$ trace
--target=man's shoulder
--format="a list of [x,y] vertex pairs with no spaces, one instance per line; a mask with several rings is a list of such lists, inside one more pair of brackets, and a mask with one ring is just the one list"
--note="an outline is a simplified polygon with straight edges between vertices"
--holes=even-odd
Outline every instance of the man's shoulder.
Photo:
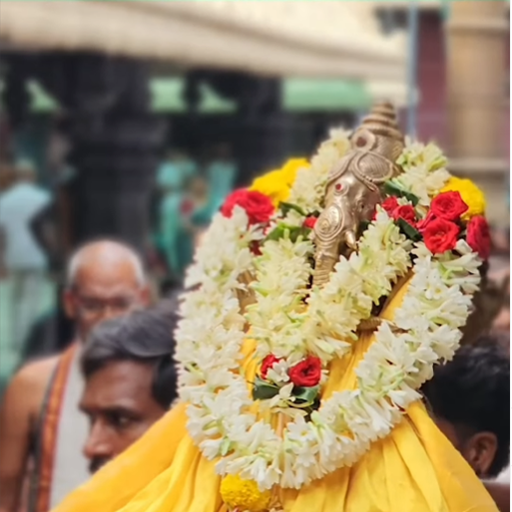
[[40,413],[50,380],[59,360],[59,356],[53,356],[26,364],[13,377],[7,389],[3,399],[3,408],[20,418],[28,418],[29,421],[33,421]]
[[17,204],[21,202],[32,201],[49,201],[52,196],[50,192],[43,187],[36,184],[26,183],[20,184],[12,187],[3,194],[2,201],[5,204]]
[[44,188],[36,184],[30,184],[30,188],[27,188],[25,193],[28,199],[28,196],[35,204],[40,205],[44,205],[51,201],[52,196],[50,192]]
[[24,394],[32,393],[39,394],[43,389],[43,394],[56,368],[61,356],[55,355],[27,363],[17,372],[13,378],[9,387],[13,391],[17,391]]

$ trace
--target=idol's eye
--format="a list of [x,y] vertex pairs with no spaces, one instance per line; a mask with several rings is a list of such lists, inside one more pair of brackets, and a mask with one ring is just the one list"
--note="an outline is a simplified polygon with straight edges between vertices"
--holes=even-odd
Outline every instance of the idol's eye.
[[337,183],[334,188],[337,195],[341,195],[344,191],[344,187],[342,183]]

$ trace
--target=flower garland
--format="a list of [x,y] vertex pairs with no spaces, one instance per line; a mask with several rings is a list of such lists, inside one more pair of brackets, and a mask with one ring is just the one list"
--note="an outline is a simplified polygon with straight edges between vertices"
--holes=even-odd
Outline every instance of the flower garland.
[[373,305],[383,296],[388,295],[397,279],[405,274],[410,264],[409,254],[412,244],[400,233],[398,228],[387,215],[379,215],[364,233],[359,245],[359,253],[353,253],[349,259],[341,258],[336,266],[327,287],[309,290],[307,286],[312,273],[312,267],[308,260],[313,254],[313,244],[309,241],[297,241],[294,245],[287,236],[275,241],[270,240],[262,247],[262,256],[256,260],[256,278],[252,287],[256,292],[256,304],[248,308],[246,317],[252,327],[251,335],[258,343],[257,355],[262,358],[271,353],[279,358],[285,358],[292,362],[301,360],[307,352],[319,358],[326,364],[336,357],[342,357],[350,347],[345,339],[356,339],[356,329],[361,321],[370,317]]
[[291,190],[296,180],[298,172],[302,169],[309,170],[309,162],[305,159],[290,159],[282,168],[270,172],[256,179],[252,185],[250,190],[254,190],[262,193],[271,198],[275,207],[278,207],[280,203],[288,201],[290,197]]
[[[313,246],[310,240],[309,214],[321,210],[320,197],[315,191],[325,184],[326,173],[300,168],[290,194],[294,208],[272,213],[265,202],[246,192],[227,202],[222,213],[215,217],[186,282],[201,287],[185,295],[179,328],[177,357],[183,368],[180,378],[181,397],[188,402],[189,432],[207,459],[218,459],[217,472],[256,483],[261,490],[276,486],[298,488],[343,466],[353,464],[376,439],[386,436],[400,420],[406,407],[419,397],[416,389],[432,375],[432,364],[453,356],[470,309],[472,295],[478,288],[480,259],[474,250],[485,256],[485,229],[473,215],[468,224],[460,225],[460,216],[470,208],[457,202],[460,193],[431,200],[448,181],[431,146],[408,147],[402,156],[405,171],[400,180],[390,183],[391,191],[400,197],[389,197],[359,242],[359,250],[348,259],[341,258],[325,288],[308,290]],[[393,322],[382,322],[375,334],[375,340],[356,370],[358,390],[343,391],[320,403],[320,389],[329,361],[346,353],[360,321],[369,318],[378,299],[388,296],[397,278],[406,274],[411,265],[410,253],[414,255],[413,278]],[[264,360],[251,395],[240,367],[245,321],[251,325],[251,337],[257,341],[257,356]],[[279,433],[249,411],[256,398],[272,410],[292,416],[290,422]],[[256,277],[251,285],[257,300],[242,317],[236,293],[245,287],[238,279],[247,270]],[[428,172],[423,187],[410,188],[408,175],[417,173],[418,166]],[[289,223],[291,211],[296,222]]]
[[321,144],[316,155],[312,158],[310,168],[304,167],[298,170],[296,179],[290,193],[289,201],[305,211],[310,213],[321,210],[323,197],[325,192],[325,187],[329,173],[335,163],[341,159],[350,149],[350,131],[339,128],[330,130],[328,139]]
[[390,182],[396,185],[402,190],[409,192],[416,196],[421,206],[428,206],[432,197],[440,192],[450,178],[450,174],[446,169],[447,159],[442,152],[436,145],[432,143],[425,145],[418,142],[414,142],[408,138],[406,140],[406,147],[397,162],[400,165],[404,172]]

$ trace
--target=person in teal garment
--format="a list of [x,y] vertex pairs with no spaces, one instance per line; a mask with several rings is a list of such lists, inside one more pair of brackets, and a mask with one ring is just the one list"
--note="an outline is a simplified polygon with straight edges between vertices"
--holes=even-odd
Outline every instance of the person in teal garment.
[[162,196],[159,207],[159,219],[155,242],[160,251],[164,254],[169,271],[176,276],[180,276],[182,272],[183,251],[181,241],[183,222],[181,210],[184,197],[186,182],[198,173],[197,165],[191,160],[182,155],[170,152],[167,161],[163,163],[157,172],[157,184]]
[[209,184],[200,174],[192,178],[189,182],[186,195],[181,206],[181,214],[182,222],[179,231],[179,249],[178,264],[179,272],[183,275],[186,269],[192,262],[197,234],[207,226],[211,220],[213,214]]
[[168,153],[166,161],[162,163],[157,172],[157,184],[160,189],[165,190],[173,189],[175,190],[182,189],[187,181],[198,173],[198,167],[196,163],[181,153],[172,150]]
[[237,169],[236,165],[231,156],[231,147],[227,144],[223,143],[217,145],[213,150],[212,158],[206,170],[207,179],[210,187],[210,204],[207,213],[206,211],[201,215],[213,215],[222,205],[228,194],[232,191],[236,175]]
[[232,190],[237,168],[230,157],[230,147],[225,144],[218,144],[212,152],[212,157],[205,169],[205,177],[202,176],[196,164],[190,160],[180,155],[172,154],[168,160],[159,169],[157,177],[157,184],[164,194],[160,207],[160,226],[157,243],[160,250],[165,256],[167,265],[173,276],[179,278],[183,277],[185,270],[192,261],[196,237],[210,222],[215,212],[219,210],[226,197]]

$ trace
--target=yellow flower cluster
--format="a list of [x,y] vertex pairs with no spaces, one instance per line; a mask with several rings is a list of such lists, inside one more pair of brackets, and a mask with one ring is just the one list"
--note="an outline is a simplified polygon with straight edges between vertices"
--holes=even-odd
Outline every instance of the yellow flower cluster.
[[264,512],[268,510],[270,506],[272,495],[270,491],[261,492],[255,482],[241,479],[238,475],[228,475],[221,481],[220,491],[223,502],[225,503],[229,510],[236,511],[240,510],[250,512]]
[[451,177],[450,179],[440,192],[441,193],[452,191],[458,191],[460,194],[462,199],[468,207],[468,210],[462,215],[462,219],[466,221],[470,220],[473,216],[484,215],[486,207],[486,203],[484,194],[470,179],[463,179],[455,177]]
[[281,202],[286,202],[289,198],[291,188],[295,181],[298,170],[305,167],[309,167],[309,162],[305,159],[291,159],[280,169],[274,170],[254,180],[253,184],[251,185],[250,190],[259,192],[271,198],[275,207],[278,207]]

